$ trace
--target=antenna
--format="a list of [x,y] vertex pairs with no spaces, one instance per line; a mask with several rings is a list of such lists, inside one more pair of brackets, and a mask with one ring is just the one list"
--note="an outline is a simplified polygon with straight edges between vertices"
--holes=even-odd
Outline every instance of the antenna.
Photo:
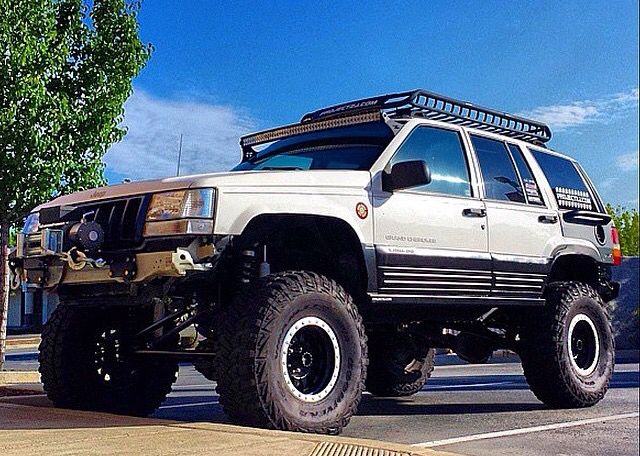
[[179,177],[180,173],[181,157],[182,153],[183,135],[184,134],[180,134],[179,148],[177,165],[176,176],[177,177]]

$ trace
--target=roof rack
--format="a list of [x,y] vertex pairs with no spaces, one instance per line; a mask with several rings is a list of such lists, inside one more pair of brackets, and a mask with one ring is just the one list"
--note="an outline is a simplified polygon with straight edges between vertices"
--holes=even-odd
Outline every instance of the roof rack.
[[542,146],[551,139],[551,129],[545,124],[510,114],[475,105],[468,102],[457,100],[422,90],[407,91],[353,101],[321,109],[304,115],[299,123],[271,129],[243,136],[240,140],[242,151],[242,161],[250,160],[256,155],[255,146],[295,135],[337,127],[383,120],[383,115],[393,119],[418,117],[441,121],[491,132],[511,137]]
[[476,105],[468,102],[454,99],[419,89],[412,91],[390,94],[358,100],[333,106],[309,113],[302,117],[301,123],[312,122],[370,111],[384,112],[388,117],[395,118],[419,117],[451,123],[483,130],[511,137],[539,145],[543,145],[550,140],[552,135],[549,127],[543,123]]

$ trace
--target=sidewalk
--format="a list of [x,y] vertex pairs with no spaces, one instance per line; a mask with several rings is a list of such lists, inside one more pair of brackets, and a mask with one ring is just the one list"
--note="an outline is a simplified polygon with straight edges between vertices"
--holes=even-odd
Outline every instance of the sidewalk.
[[315,456],[352,455],[367,456],[452,455],[448,453],[377,441],[266,430],[211,423],[188,423],[154,419],[128,417],[98,413],[49,408],[41,397],[0,399],[0,451],[2,455],[78,454],[89,455],[139,454],[243,456]]
[[28,334],[26,335],[8,335],[6,342],[6,349],[29,349],[33,348],[37,349],[40,342],[40,334]]

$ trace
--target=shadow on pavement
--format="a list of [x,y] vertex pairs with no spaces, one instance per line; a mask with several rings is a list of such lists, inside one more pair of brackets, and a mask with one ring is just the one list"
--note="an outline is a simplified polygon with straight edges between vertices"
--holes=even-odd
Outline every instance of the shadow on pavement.
[[400,400],[392,398],[381,398],[367,397],[362,402],[358,411],[358,416],[377,416],[392,415],[396,416],[425,415],[485,414],[490,413],[517,412],[534,411],[543,410],[545,406],[539,403],[467,403],[445,404],[431,404],[417,403],[410,400]]

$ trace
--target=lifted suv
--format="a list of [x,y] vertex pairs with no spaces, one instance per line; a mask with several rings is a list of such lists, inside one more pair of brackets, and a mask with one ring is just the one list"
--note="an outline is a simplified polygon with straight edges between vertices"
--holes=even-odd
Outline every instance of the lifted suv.
[[[242,162],[230,172],[132,183],[65,195],[35,209],[26,221],[12,265],[21,285],[57,291],[61,301],[43,330],[39,367],[47,394],[57,406],[144,415],[160,406],[176,377],[179,360],[189,360],[208,378],[216,381],[221,405],[235,423],[292,430],[338,434],[356,411],[363,389],[380,396],[408,396],[420,390],[432,372],[435,347],[451,348],[472,364],[486,361],[498,347],[519,353],[528,383],[538,398],[551,407],[593,406],[605,396],[614,366],[613,337],[605,303],[617,295],[618,285],[610,281],[610,266],[621,261],[617,233],[591,181],[576,161],[544,147],[552,132],[543,124],[419,90],[350,102],[304,115],[302,122],[242,137]],[[199,333],[195,343],[187,345],[179,334],[193,326]]]

